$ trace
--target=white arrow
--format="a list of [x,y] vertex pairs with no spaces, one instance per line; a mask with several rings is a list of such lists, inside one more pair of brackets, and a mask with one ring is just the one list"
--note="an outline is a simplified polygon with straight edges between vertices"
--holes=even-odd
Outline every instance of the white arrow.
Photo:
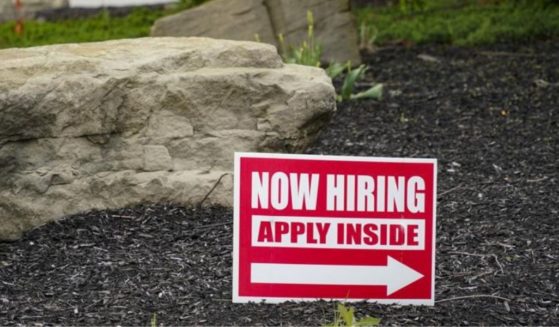
[[388,255],[387,266],[330,265],[288,264],[251,263],[251,283],[258,283],[293,284],[323,285],[383,285],[387,286],[387,296],[395,292],[420,279],[423,275],[406,265],[389,256]]

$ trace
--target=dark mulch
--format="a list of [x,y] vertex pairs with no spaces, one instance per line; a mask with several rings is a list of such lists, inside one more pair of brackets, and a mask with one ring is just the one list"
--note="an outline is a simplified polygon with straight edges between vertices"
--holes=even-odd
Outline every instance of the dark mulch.
[[[549,41],[522,46],[504,45],[480,50],[433,46],[427,47],[385,49],[368,58],[371,76],[387,85],[385,100],[344,103],[309,153],[379,156],[432,157],[439,159],[439,188],[436,278],[436,305],[432,307],[404,307],[357,303],[358,313],[381,317],[386,324],[437,325],[559,325],[559,196],[559,42]],[[18,242],[0,244],[0,325],[43,323],[81,325],[117,324],[147,325],[153,313],[158,313],[158,322],[166,324],[255,325],[318,325],[332,319],[333,303],[231,304],[231,210],[215,207],[195,210],[169,205],[154,205],[111,211],[101,211],[75,216],[29,232]]]

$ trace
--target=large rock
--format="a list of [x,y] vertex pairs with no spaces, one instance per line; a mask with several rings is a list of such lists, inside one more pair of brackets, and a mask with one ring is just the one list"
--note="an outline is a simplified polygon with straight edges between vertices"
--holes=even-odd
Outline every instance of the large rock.
[[267,43],[275,43],[275,33],[272,27],[271,22],[268,18],[268,11],[263,0],[227,0],[223,1],[210,1],[188,10],[183,11],[174,15],[164,17],[156,21],[152,28],[151,33],[152,36],[200,36],[234,40],[256,41],[258,39]]
[[315,22],[315,39],[323,46],[322,62],[345,62],[349,60],[355,64],[359,64],[361,60],[359,54],[357,34],[350,11],[349,0],[212,0],[197,7],[157,20],[151,30],[151,36],[205,36],[236,40],[254,40],[258,37],[261,41],[279,46],[277,35],[283,34],[288,45],[300,45],[307,35],[307,10],[312,11]]
[[302,150],[313,138],[335,108],[335,93],[330,80],[321,69],[295,65],[284,65],[273,46],[260,43],[217,40],[202,38],[146,38],[141,39],[0,50],[0,200],[0,239],[15,239],[23,231],[57,218],[89,209],[122,207],[137,203],[169,201],[184,204],[199,204],[213,187],[218,185],[203,203],[232,204],[232,167],[234,151],[293,152]]

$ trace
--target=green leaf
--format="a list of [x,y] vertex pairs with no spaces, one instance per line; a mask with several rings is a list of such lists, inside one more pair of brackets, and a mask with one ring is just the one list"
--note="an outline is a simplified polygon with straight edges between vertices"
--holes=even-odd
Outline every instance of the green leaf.
[[328,76],[332,79],[333,79],[340,75],[344,70],[346,66],[347,65],[342,64],[338,62],[333,62],[326,68],[326,72]]
[[355,326],[358,327],[368,327],[377,326],[380,324],[381,320],[380,318],[370,317],[371,316],[367,316],[355,322]]
[[338,303],[338,311],[346,327],[347,326],[353,326],[354,322],[354,313],[355,309],[353,307],[349,307],[349,308],[344,305],[340,303],[339,305]]
[[357,68],[349,71],[344,80],[341,91],[341,96],[343,100],[347,100],[353,98],[351,97],[355,84],[355,82],[361,78],[369,67],[365,66],[366,65],[361,65]]
[[379,100],[382,99],[383,88],[383,84],[376,84],[376,85],[372,87],[365,91],[357,93],[358,94],[351,95],[351,99],[375,99]]

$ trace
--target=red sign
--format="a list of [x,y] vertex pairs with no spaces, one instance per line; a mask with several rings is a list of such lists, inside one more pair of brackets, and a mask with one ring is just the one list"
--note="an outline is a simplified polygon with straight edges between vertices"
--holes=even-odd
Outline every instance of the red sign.
[[290,300],[336,299],[345,300],[368,300],[384,303],[434,305],[435,216],[436,208],[436,159],[415,159],[236,153],[235,158],[234,240],[233,263],[233,302],[259,301],[278,302]]

